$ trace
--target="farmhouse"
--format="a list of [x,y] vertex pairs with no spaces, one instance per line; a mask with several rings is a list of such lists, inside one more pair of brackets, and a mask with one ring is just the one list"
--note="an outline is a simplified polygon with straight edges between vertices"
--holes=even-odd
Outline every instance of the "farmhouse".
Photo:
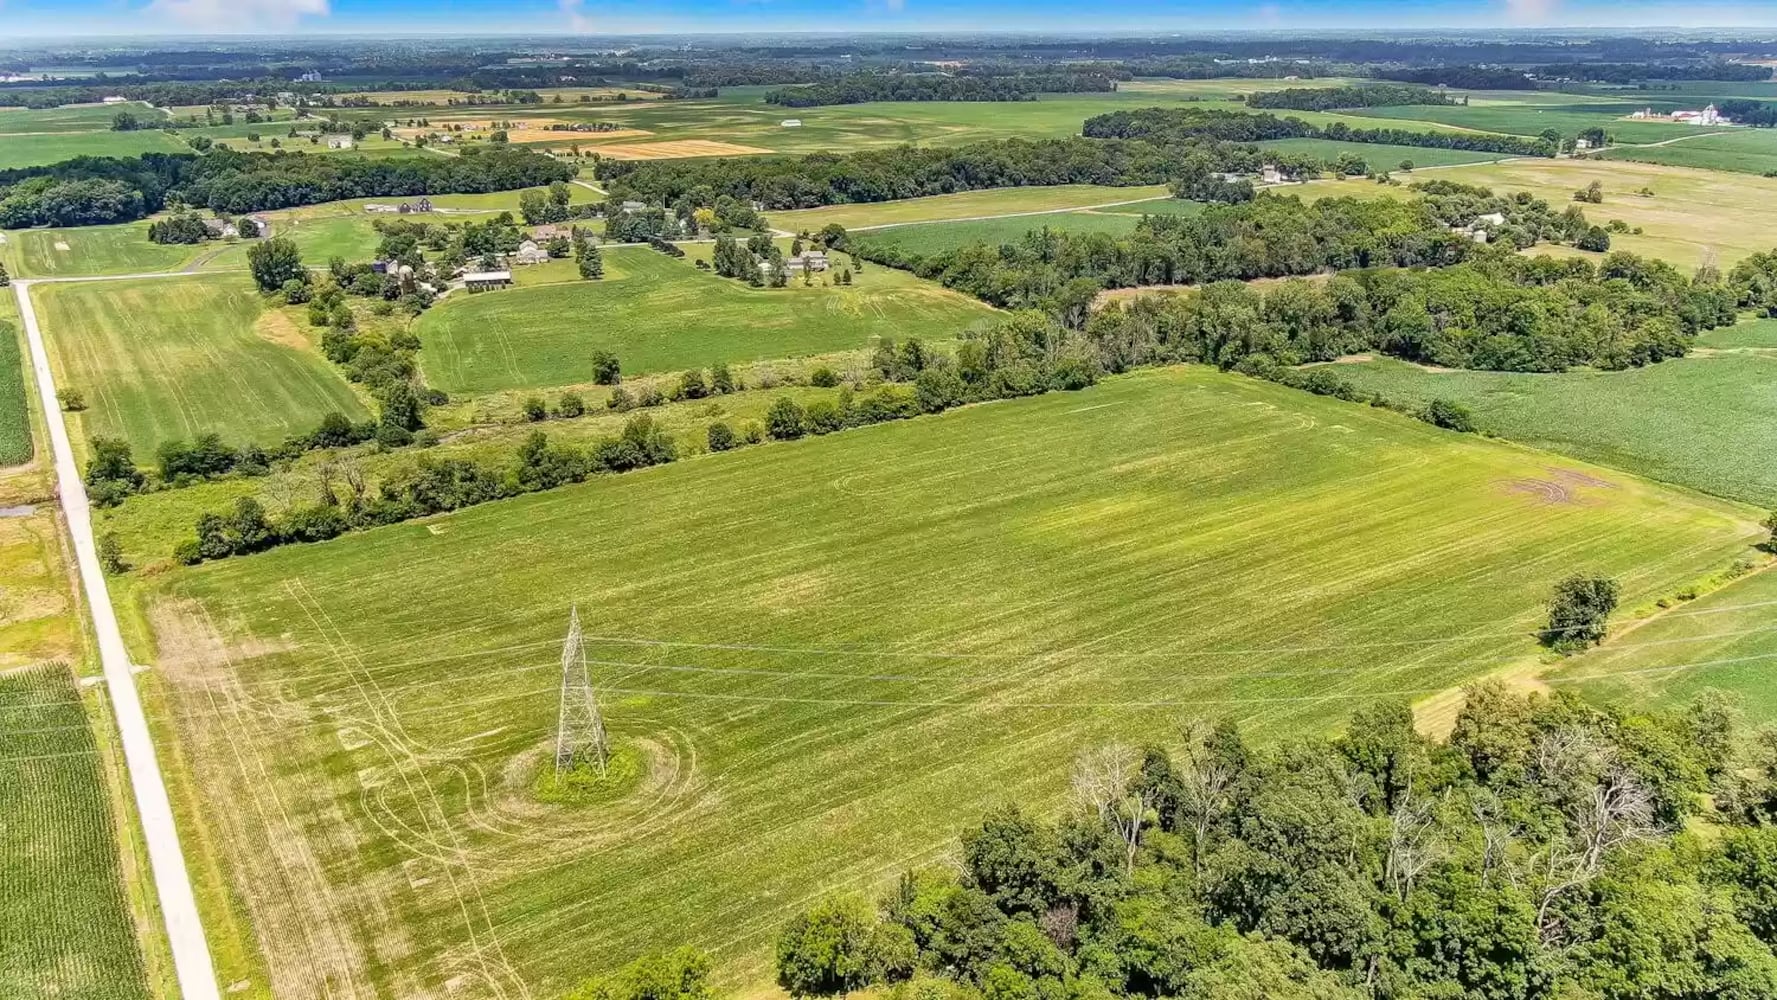
[[351,149],[354,145],[353,139],[349,136],[333,136],[328,139],[327,144],[328,148],[335,150]]
[[1283,183],[1286,179],[1281,170],[1275,165],[1266,164],[1261,171],[1261,179],[1264,184],[1278,184]]
[[203,225],[211,238],[231,239],[239,236],[239,231],[235,225],[223,219],[212,218],[203,220]]
[[570,227],[565,227],[552,224],[544,224],[534,227],[531,231],[531,238],[536,241],[543,242],[560,237],[572,237]]
[[808,271],[818,273],[828,270],[830,263],[826,254],[821,251],[811,250],[799,255],[787,258],[785,262],[786,270],[791,272],[802,271]]
[[495,270],[479,272],[466,272],[463,276],[465,288],[472,292],[477,292],[508,287],[513,283],[510,271],[506,270]]

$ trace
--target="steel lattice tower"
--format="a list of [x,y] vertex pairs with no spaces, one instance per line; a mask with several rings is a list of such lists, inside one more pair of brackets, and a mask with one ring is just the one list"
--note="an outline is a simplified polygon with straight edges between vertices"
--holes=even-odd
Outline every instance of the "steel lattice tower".
[[577,609],[574,605],[570,612],[570,623],[562,654],[562,670],[555,763],[557,777],[580,763],[590,763],[596,766],[601,776],[605,775],[609,760],[607,736],[594,689],[591,683]]

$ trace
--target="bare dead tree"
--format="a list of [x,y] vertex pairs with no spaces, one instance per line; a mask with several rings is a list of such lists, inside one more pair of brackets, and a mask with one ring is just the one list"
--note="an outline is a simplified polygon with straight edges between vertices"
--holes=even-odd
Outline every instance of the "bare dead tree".
[[1154,791],[1143,788],[1140,781],[1141,754],[1131,746],[1112,744],[1082,753],[1076,763],[1072,780],[1074,794],[1080,804],[1096,815],[1124,843],[1126,871],[1133,871],[1143,827],[1153,807]]
[[348,456],[338,460],[339,472],[351,494],[348,509],[355,514],[364,508],[368,485],[362,466],[355,458]]
[[1506,865],[1509,847],[1520,831],[1519,825],[1507,821],[1503,804],[1492,790],[1488,790],[1470,800],[1470,810],[1481,831],[1483,839],[1483,855],[1481,861],[1481,878],[1485,885],[1496,872],[1503,872],[1514,882],[1512,869]]
[[1439,840],[1432,801],[1414,798],[1410,783],[1396,808],[1389,816],[1389,843],[1384,865],[1384,877],[1402,901],[1406,900],[1419,876],[1443,856],[1443,848]]
[[1193,721],[1185,726],[1185,752],[1177,774],[1181,790],[1180,815],[1193,834],[1193,859],[1199,875],[1202,871],[1204,847],[1210,830],[1219,819],[1226,814],[1231,804],[1232,790],[1236,774],[1232,765],[1211,753],[1208,741],[1208,725],[1199,721]]
[[1546,943],[1560,931],[1551,911],[1558,900],[1596,879],[1613,851],[1658,836],[1659,830],[1653,794],[1622,761],[1615,747],[1597,736],[1576,729],[1552,732],[1539,741],[1533,761],[1540,779],[1552,796],[1565,821],[1566,832],[1545,847],[1536,859],[1539,903],[1536,922]]

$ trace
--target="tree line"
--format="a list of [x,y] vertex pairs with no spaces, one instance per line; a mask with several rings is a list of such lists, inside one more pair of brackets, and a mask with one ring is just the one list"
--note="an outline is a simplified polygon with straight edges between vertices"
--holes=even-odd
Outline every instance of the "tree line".
[[[1257,744],[1233,721],[1189,722],[1163,746],[1108,745],[1085,750],[1052,784],[1070,789],[1058,815],[1045,802],[1004,800],[962,831],[955,864],[910,871],[874,904],[855,894],[824,899],[789,919],[775,947],[778,983],[798,999],[879,987],[895,1000],[1237,1000],[1357,1000],[1462,997],[1488,1000],[1764,998],[1777,988],[1777,732],[1748,733],[1727,699],[1710,694],[1672,711],[1593,706],[1572,693],[1518,694],[1495,682],[1472,687],[1446,741],[1422,736],[1405,704],[1382,703],[1355,710],[1340,735]],[[628,1000],[613,976],[578,996]]]
[[1116,90],[1116,80],[1108,74],[1051,71],[993,75],[953,75],[933,73],[897,74],[871,72],[849,74],[824,82],[769,91],[764,96],[765,103],[794,108],[885,101],[1029,101],[1041,93],[1079,93],[1110,92]]
[[47,166],[0,171],[0,227],[73,226],[133,221],[177,203],[233,215],[353,198],[489,192],[542,186],[573,179],[575,169],[546,155],[516,147],[491,146],[455,156],[385,160],[281,151],[270,155],[218,149],[205,155],[149,153],[134,157],[81,157]]
[[1460,103],[1444,94],[1425,87],[1371,84],[1365,85],[1318,88],[1288,88],[1271,91],[1256,91],[1246,96],[1246,104],[1252,108],[1324,111],[1347,108],[1384,107],[1416,105],[1455,105]]
[[1202,137],[1246,143],[1287,138],[1317,138],[1352,142],[1491,152],[1517,156],[1553,157],[1559,150],[1559,136],[1534,138],[1492,133],[1418,131],[1400,128],[1353,128],[1341,121],[1322,127],[1298,119],[1217,109],[1183,108],[1148,108],[1114,112],[1087,119],[1082,134],[1092,138],[1144,139],[1156,142],[1174,142]]
[[1045,140],[1005,139],[947,148],[905,146],[843,154],[823,153],[795,156],[715,158],[702,160],[600,160],[596,171],[614,199],[632,199],[653,204],[671,204],[688,192],[700,189],[762,206],[765,210],[806,208],[832,204],[881,201],[999,187],[1085,183],[1114,186],[1158,184],[1168,179],[1173,154],[1150,143],[1097,142],[1075,138]]

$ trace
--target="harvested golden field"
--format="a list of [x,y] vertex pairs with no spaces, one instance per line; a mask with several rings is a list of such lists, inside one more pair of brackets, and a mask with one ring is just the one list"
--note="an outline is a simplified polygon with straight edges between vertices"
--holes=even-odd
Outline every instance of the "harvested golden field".
[[[773,152],[762,148],[712,140],[674,140],[648,143],[614,143],[597,145],[593,150],[601,156],[614,159],[640,160],[762,154]],[[611,135],[615,133],[596,133],[595,135]]]

